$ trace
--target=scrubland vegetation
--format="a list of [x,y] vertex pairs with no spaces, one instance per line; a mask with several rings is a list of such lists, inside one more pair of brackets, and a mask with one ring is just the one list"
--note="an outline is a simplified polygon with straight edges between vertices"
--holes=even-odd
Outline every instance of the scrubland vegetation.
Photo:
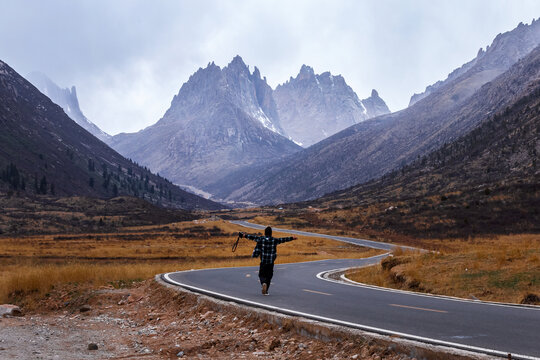
[[[136,281],[150,278],[158,273],[199,268],[259,265],[257,259],[250,258],[254,243],[242,238],[235,254],[231,248],[238,231],[256,232],[212,217],[214,221],[201,219],[158,225],[116,227],[110,231],[106,226],[101,233],[97,227],[93,232],[63,232],[56,234],[30,235],[4,235],[0,239],[0,302],[16,302],[31,308],[35,300],[46,296],[58,284],[90,284],[94,286],[110,285],[122,287]],[[317,208],[297,209],[248,209],[219,214],[225,218],[242,218],[257,223],[329,234],[357,237],[417,247],[433,251],[429,253],[395,252],[393,257],[384,261],[381,265],[355,270],[347,275],[353,280],[380,286],[485,300],[532,303],[540,303],[540,236],[533,234],[511,235],[490,235],[462,238],[442,238],[416,237],[398,232],[390,228],[372,229],[350,226],[350,217],[361,214],[364,218],[385,216],[378,207],[372,206],[363,211],[337,208],[331,211]],[[281,246],[277,262],[281,263],[338,258],[374,256],[382,252],[319,238],[299,237],[299,240]],[[275,236],[289,236],[277,232]]]
[[380,286],[474,299],[531,304],[540,304],[540,235],[515,235],[492,238],[480,238],[466,241],[460,240],[432,240],[435,244],[439,243],[445,250],[427,253],[396,251],[393,257],[386,258],[380,265],[352,270],[346,276],[355,281]]

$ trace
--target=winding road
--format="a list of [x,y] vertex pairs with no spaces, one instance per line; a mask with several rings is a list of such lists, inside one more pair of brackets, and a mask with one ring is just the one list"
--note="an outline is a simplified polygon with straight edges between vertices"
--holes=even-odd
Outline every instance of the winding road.
[[[513,358],[540,359],[540,307],[526,307],[433,296],[337,282],[325,279],[321,274],[331,270],[370,265],[378,262],[387,254],[365,259],[340,259],[276,265],[269,296],[262,296],[257,275],[259,267],[224,268],[187,271],[163,274],[162,278],[168,282],[207,295],[256,307],[378,333],[398,336],[409,339],[505,357],[511,352]],[[273,228],[277,232],[323,237],[380,249],[390,250],[394,245],[372,241]],[[239,225],[259,229],[264,228],[259,225],[243,222],[233,222]]]

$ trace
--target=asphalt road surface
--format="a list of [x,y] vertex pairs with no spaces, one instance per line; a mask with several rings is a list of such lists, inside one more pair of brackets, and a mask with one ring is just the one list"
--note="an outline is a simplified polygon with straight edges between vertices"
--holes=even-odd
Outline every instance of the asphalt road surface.
[[[341,259],[276,265],[269,296],[261,295],[258,273],[258,267],[229,268],[198,270],[164,274],[163,278],[167,281],[191,290],[227,300],[280,312],[384,334],[392,334],[411,339],[505,357],[510,352],[514,358],[540,359],[540,308],[497,304],[430,296],[364,286],[350,285],[325,280],[317,275],[330,270],[361,266],[378,262],[386,255],[364,259]],[[368,245],[385,246],[380,248],[389,249],[390,244],[379,243]],[[295,231],[273,228],[277,231],[301,234]]]

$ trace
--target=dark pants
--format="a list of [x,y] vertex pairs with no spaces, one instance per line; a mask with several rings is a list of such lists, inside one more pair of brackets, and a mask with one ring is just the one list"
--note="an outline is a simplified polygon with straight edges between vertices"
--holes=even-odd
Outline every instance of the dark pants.
[[273,273],[274,263],[269,264],[265,264],[261,263],[260,265],[259,272],[259,277],[261,285],[264,283],[266,283],[269,289],[270,283],[273,276]]

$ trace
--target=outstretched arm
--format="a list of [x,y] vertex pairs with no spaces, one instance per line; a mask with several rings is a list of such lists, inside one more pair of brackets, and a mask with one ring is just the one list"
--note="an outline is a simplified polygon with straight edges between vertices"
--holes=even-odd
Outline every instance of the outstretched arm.
[[298,238],[296,237],[282,237],[284,238],[279,238],[277,239],[277,243],[280,244],[286,242],[293,241],[291,240],[295,240]]
[[258,242],[258,241],[260,237],[258,236],[253,235],[244,233],[243,232],[239,232],[239,237],[241,238],[245,238],[253,241]]

